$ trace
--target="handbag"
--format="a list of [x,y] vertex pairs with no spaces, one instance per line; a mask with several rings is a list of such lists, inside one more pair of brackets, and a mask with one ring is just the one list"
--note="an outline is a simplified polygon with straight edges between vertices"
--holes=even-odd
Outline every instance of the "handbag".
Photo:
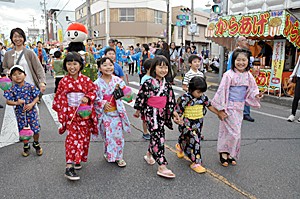
[[124,95],[124,93],[122,89],[121,89],[119,84],[117,84],[114,91],[113,90],[113,95],[115,99],[116,100],[117,100],[123,97]]

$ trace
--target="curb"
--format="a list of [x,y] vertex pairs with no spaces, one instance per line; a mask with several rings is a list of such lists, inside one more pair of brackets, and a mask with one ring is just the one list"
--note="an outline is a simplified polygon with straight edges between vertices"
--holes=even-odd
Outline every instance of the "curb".
[[[293,98],[289,97],[280,97],[269,95],[264,95],[264,96],[261,101],[264,102],[272,103],[278,105],[285,106],[291,108],[292,104]],[[207,88],[212,91],[217,91],[218,87],[217,85],[211,85]],[[300,104],[299,102],[299,106],[300,108]]]

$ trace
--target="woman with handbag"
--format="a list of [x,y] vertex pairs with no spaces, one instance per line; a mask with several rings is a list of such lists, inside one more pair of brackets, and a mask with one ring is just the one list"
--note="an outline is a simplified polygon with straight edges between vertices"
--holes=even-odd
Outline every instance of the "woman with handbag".
[[[292,114],[288,117],[287,121],[292,122],[295,120],[296,111],[298,107],[298,103],[300,99],[300,57],[299,55],[297,63],[290,77],[289,82],[292,82],[296,84],[295,88],[294,97],[292,104]],[[298,122],[300,122],[300,118],[299,117]]]

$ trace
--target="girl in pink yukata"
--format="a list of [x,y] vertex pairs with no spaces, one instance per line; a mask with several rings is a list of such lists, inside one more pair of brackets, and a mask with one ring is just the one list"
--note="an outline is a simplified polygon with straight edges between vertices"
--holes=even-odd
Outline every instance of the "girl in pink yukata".
[[219,152],[221,164],[226,167],[230,163],[236,166],[236,162],[235,158],[238,159],[240,153],[241,135],[241,128],[243,117],[243,110],[245,104],[256,108],[260,108],[259,100],[264,96],[260,93],[253,76],[249,71],[250,67],[250,53],[248,50],[240,49],[236,49],[233,53],[231,70],[229,70],[224,74],[218,89],[211,103],[217,110],[225,112],[228,117],[224,121],[220,121],[217,150]]
[[113,93],[117,86],[121,88],[125,88],[125,82],[120,78],[114,75],[114,63],[109,57],[104,57],[99,60],[99,69],[100,75],[94,83],[96,84],[97,88],[96,92],[97,96],[95,103],[95,109],[97,114],[98,122],[98,130],[102,137],[104,141],[104,155],[105,159],[109,162],[116,162],[119,167],[125,167],[126,163],[123,158],[124,145],[125,143],[123,131],[131,133],[130,124],[122,99],[114,99]]

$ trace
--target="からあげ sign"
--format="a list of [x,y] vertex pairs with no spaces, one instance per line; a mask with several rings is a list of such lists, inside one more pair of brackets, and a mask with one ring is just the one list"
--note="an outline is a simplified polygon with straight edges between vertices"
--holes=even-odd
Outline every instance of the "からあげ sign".
[[289,14],[287,14],[285,18],[285,27],[283,33],[284,36],[294,45],[299,48],[300,48],[300,30],[299,26],[300,22],[294,17]]

